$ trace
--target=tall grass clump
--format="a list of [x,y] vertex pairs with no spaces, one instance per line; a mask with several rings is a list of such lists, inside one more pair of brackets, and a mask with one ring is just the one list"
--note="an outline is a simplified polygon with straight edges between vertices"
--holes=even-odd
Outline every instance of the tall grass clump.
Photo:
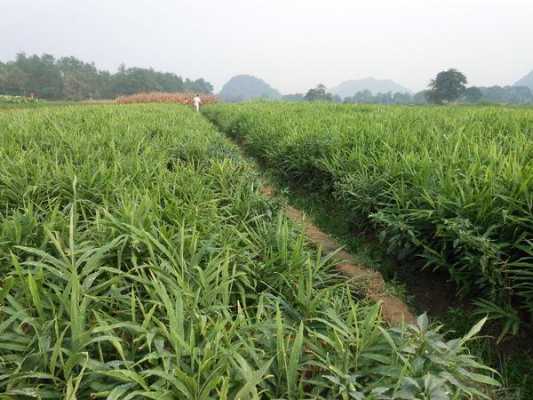
[[452,107],[447,108],[356,106],[325,104],[277,104],[215,105],[205,110],[205,114],[221,128],[239,140],[243,140],[252,152],[287,178],[315,190],[332,194],[339,201],[348,206],[351,220],[370,222],[380,234],[388,250],[401,258],[421,258],[425,266],[446,269],[463,294],[481,296],[485,301],[478,304],[493,318],[532,320],[533,307],[533,110],[528,108]]
[[0,391],[4,399],[256,399],[260,398],[429,399],[488,398],[488,388],[497,385],[492,371],[470,355],[467,345],[479,331],[482,321],[465,337],[447,341],[440,327],[430,326],[424,314],[414,326],[391,328],[382,323],[379,305],[356,299],[349,284],[331,274],[331,260],[306,248],[304,236],[281,215],[276,206],[259,196],[256,172],[210,124],[187,108],[170,105],[109,105],[18,111],[0,115]]

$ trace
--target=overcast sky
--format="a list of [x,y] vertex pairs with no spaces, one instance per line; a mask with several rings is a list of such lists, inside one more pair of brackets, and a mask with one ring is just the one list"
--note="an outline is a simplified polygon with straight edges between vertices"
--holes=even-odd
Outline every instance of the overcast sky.
[[371,76],[381,79],[391,79],[413,90],[422,89],[437,72],[453,66],[465,73],[473,85],[511,84],[533,69],[533,0],[264,0],[0,0],[0,61],[12,60],[17,52],[36,53],[50,53],[57,56],[73,55],[86,61],[94,61],[99,68],[115,71],[122,61],[128,66],[151,67],[192,78],[204,77],[215,85],[217,90],[233,75],[245,73],[259,76],[284,93],[304,91],[320,82],[332,87],[343,81]]

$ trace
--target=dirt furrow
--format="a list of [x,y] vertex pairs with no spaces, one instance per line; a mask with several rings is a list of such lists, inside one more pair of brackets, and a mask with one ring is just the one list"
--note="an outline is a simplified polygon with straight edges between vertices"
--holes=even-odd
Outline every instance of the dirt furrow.
[[[359,264],[350,253],[340,249],[333,258],[337,262],[336,269],[358,285],[368,298],[381,304],[382,314],[383,318],[392,325],[398,325],[402,323],[412,323],[416,320],[405,303],[397,297],[386,293],[385,283],[381,273]],[[285,215],[292,221],[298,224],[303,224],[305,234],[311,243],[326,253],[331,253],[343,247],[338,242],[329,236],[312,223],[307,220],[303,212],[291,206],[286,206],[284,210]],[[274,189],[269,186],[265,186],[260,190],[264,196],[270,198],[274,196]]]

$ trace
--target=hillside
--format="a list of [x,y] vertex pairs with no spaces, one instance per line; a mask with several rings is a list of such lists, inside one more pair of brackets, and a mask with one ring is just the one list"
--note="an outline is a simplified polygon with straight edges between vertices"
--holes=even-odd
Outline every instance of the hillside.
[[533,69],[530,73],[519,80],[513,85],[515,86],[522,86],[529,87],[533,92]]
[[277,99],[281,97],[281,94],[267,83],[261,79],[250,75],[238,75],[231,78],[223,87],[219,94],[219,96],[222,100],[230,102],[235,102],[248,100],[256,98],[260,98]]
[[352,96],[356,93],[361,91],[368,90],[373,94],[393,92],[410,93],[410,90],[391,80],[380,80],[372,77],[362,79],[346,81],[328,90],[332,93],[338,95],[343,98],[345,97]]

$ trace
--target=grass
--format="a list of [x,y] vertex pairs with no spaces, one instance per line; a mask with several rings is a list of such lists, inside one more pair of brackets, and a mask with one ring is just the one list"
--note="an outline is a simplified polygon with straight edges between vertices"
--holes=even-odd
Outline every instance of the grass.
[[332,273],[331,259],[310,249],[298,227],[290,224],[273,204],[259,195],[257,171],[204,119],[187,108],[170,105],[109,105],[16,111],[0,114],[0,213],[0,389],[3,398],[183,399],[332,398],[375,399],[398,398],[484,398],[496,384],[495,373],[470,355],[468,347],[481,328],[483,320],[457,341],[445,339],[445,332],[421,315],[416,326],[390,328],[381,321],[379,305],[356,298],[350,285]]

